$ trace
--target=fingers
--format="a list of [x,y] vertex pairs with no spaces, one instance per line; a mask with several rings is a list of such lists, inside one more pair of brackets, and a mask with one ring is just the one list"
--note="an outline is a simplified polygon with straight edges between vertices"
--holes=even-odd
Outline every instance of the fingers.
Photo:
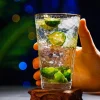
[[38,50],[38,44],[36,42],[33,46],[34,50]]
[[36,85],[39,86],[41,85],[40,74],[40,70],[38,70],[38,71],[34,73],[33,77],[36,81]]
[[41,86],[41,80],[37,80],[36,83],[37,86]]
[[78,31],[80,39],[82,47],[82,49],[84,52],[91,53],[95,52],[96,49],[91,36],[89,30],[87,28],[85,19],[81,19],[80,22],[79,29],[79,33]]
[[34,59],[33,58],[32,64],[34,69],[38,69],[39,67],[39,58],[38,57]]
[[[36,84],[38,86],[42,85],[41,84],[40,75],[40,70],[38,70],[38,71],[34,73],[33,77],[36,81],[37,79]],[[38,57],[34,59],[33,58],[32,65],[33,63],[33,68],[36,69],[40,68],[39,67],[39,58]],[[38,44],[36,42],[33,46],[34,50],[38,50]]]
[[36,80],[40,80],[40,70],[38,70],[38,71],[34,73],[33,78]]
[[[33,74],[33,77],[36,81],[37,79],[36,84],[38,86],[42,85],[41,84],[40,75],[40,70],[39,70]],[[39,67],[39,61],[38,57],[34,59],[33,62],[33,67],[34,69],[38,69]]]

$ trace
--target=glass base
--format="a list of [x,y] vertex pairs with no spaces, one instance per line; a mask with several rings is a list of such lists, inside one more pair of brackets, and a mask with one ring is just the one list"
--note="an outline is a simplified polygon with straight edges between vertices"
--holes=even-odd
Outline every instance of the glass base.
[[52,90],[56,89],[60,90],[58,89],[63,90],[70,90],[72,85],[72,82],[67,83],[66,84],[64,83],[60,84],[54,83],[56,84],[52,83],[41,83],[41,88],[43,89],[47,89]]

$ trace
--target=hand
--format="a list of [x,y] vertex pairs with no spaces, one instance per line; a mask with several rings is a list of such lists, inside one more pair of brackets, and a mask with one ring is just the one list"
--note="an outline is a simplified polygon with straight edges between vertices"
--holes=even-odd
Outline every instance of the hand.
[[78,34],[79,33],[80,40],[82,47],[81,49],[81,47],[76,49],[75,65],[74,67],[73,80],[72,78],[73,82],[73,87],[77,87],[83,89],[85,91],[100,91],[100,53],[96,48],[91,37],[89,30],[87,29],[86,22],[83,18],[82,20],[80,20],[79,30]]
[[[80,88],[84,91],[99,91],[100,89],[100,53],[95,46],[91,37],[89,30],[87,28],[85,19],[81,19],[80,21],[79,30],[80,31],[78,31],[82,47],[77,47],[76,50],[75,62],[73,75],[72,78],[72,87],[73,87],[76,88],[74,87]],[[40,71],[37,71],[33,76],[36,81],[36,85],[40,86]],[[39,68],[39,59],[37,58],[36,57],[33,61],[33,68],[35,68],[35,69]],[[37,50],[38,50],[38,46],[36,42],[34,45],[34,49]]]

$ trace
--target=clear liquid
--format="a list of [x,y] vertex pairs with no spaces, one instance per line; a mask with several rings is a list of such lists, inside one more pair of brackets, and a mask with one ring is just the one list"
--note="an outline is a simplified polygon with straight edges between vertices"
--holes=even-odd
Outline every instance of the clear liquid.
[[[60,19],[60,23],[55,21],[56,22],[49,22],[53,20],[55,19],[50,20],[50,21],[46,22],[45,19],[36,19],[37,38],[38,42],[38,50],[40,61],[41,79],[41,86],[42,88],[53,89],[70,89],[71,87],[72,82],[72,78],[71,78],[73,70],[74,58],[75,54],[75,50],[77,43],[77,36],[78,38],[77,31],[79,22],[79,18],[75,17],[71,17],[67,18],[62,18]],[[66,71],[69,71],[70,75],[70,76],[67,76]],[[62,71],[57,69],[59,69],[60,68],[66,68]],[[57,26],[56,23],[59,23]],[[56,69],[53,69],[54,68]],[[49,70],[50,69],[52,70]]]

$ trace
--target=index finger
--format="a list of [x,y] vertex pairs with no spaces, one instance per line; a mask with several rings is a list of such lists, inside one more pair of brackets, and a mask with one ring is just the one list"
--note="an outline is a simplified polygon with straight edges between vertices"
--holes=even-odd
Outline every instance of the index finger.
[[37,41],[33,46],[34,50],[38,50],[38,46]]

